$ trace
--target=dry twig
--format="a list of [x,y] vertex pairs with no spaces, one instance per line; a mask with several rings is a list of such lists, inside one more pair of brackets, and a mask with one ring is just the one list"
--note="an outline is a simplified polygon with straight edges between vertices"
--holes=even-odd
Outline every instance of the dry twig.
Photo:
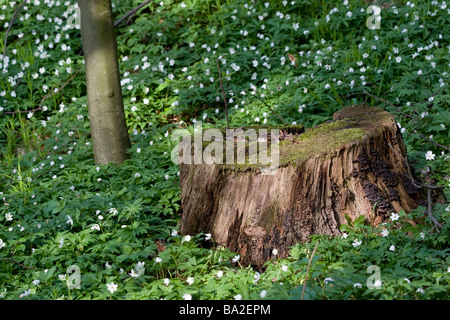
[[36,270],[35,268],[29,267],[20,263],[19,263],[16,261],[11,257],[12,258],[2,258],[3,261],[10,261],[23,268],[30,270]]
[[301,296],[301,300],[303,300],[305,291],[306,285],[308,279],[308,275],[311,263],[315,253],[319,243],[320,242],[316,242],[316,244],[314,248],[310,258],[308,264],[305,277],[304,284],[303,282],[303,287]]
[[6,56],[7,40],[9,33],[9,32],[11,28],[18,16],[20,12],[24,6],[26,2],[26,0],[24,0],[16,9],[11,20],[9,24],[5,35],[4,44],[3,43],[4,47],[3,56]]
[[427,189],[427,200],[428,202],[427,213],[430,219],[434,224],[438,233],[439,233],[443,226],[437,220],[434,216],[432,212],[432,202],[431,189]]
[[145,6],[147,4],[151,2],[153,0],[146,0],[135,8],[124,15],[115,22],[114,26],[116,27],[123,21],[128,18],[127,23],[128,24],[132,17],[136,14],[138,10]]
[[280,118],[282,122],[286,125],[287,125],[287,122],[280,116],[282,115],[280,115],[274,111],[270,105],[269,105],[263,100],[255,94],[255,95],[252,96],[256,98],[257,98],[257,99],[269,108],[269,110],[271,110],[273,114],[274,114],[279,118]]
[[[377,100],[385,103],[391,106],[404,116],[410,119],[414,119],[414,117],[401,111],[399,108],[389,101],[384,99],[379,98],[363,89],[363,91],[359,93],[353,93],[346,96],[347,97],[358,94],[363,94],[371,97]],[[433,144],[450,152],[450,148],[436,142],[432,140],[421,134],[415,130],[413,132],[417,134],[423,139],[424,139]],[[439,89],[430,96],[434,97],[444,89]],[[417,104],[423,103],[429,100],[427,99],[414,103]]]
[[220,83],[221,88],[224,101],[225,105],[225,109],[226,113],[227,122],[228,130],[230,127],[228,115],[227,105],[226,98],[223,87],[222,82],[221,74],[219,65],[219,61],[217,58],[216,63],[217,61],[217,66],[219,75]]
[[[423,187],[427,189],[427,200],[428,204],[427,209],[427,213],[430,219],[434,224],[438,232],[440,232],[439,228],[442,228],[442,226],[437,220],[434,216],[432,212],[432,199],[431,192],[432,190],[444,188],[444,186],[434,186],[426,183],[422,183],[416,180],[411,176],[409,176],[409,177],[414,185],[418,187]],[[409,171],[411,172],[411,169],[409,164],[407,160],[397,152],[395,150],[391,145],[389,142],[388,145],[391,149],[406,165]]]
[[12,111],[6,111],[2,113],[4,114],[9,114],[26,113],[38,111],[43,110],[42,105],[44,101],[57,93],[58,93],[75,77],[82,69],[82,67],[80,67],[62,86],[55,91],[53,88],[52,93],[49,94],[43,97],[40,104],[38,108],[32,110]]

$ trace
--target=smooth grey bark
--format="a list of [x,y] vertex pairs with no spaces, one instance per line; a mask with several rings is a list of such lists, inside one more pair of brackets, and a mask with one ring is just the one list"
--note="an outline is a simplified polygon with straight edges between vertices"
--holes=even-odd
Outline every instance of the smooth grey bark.
[[94,152],[95,164],[102,164],[111,163],[119,164],[127,158],[127,150],[131,145],[125,118],[120,81],[116,38],[112,11],[111,0],[77,0],[80,11],[82,45],[85,59],[87,92],[91,134]]

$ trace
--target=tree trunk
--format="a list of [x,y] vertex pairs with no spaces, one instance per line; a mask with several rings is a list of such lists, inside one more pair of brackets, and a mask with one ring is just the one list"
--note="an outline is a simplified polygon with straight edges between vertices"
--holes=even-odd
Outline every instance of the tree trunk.
[[127,158],[126,150],[131,147],[124,112],[117,53],[117,46],[111,4],[111,0],[78,0],[80,10],[82,42],[86,69],[86,79],[90,125],[95,160],[96,164],[105,164],[111,162],[118,164]]
[[[261,267],[269,258],[286,257],[290,246],[309,241],[310,236],[316,234],[340,235],[339,226],[347,223],[347,218],[353,220],[363,214],[371,224],[376,225],[387,219],[391,212],[408,211],[417,207],[423,195],[412,182],[412,176],[406,161],[406,150],[394,119],[389,113],[375,108],[359,106],[349,106],[336,113],[333,120],[296,136],[290,136],[279,144],[280,157],[278,170],[272,175],[261,175],[258,168],[224,164],[180,164],[180,178],[182,213],[180,231],[184,234],[211,233],[214,242],[240,254],[244,262]],[[277,256],[273,253],[276,248]]]

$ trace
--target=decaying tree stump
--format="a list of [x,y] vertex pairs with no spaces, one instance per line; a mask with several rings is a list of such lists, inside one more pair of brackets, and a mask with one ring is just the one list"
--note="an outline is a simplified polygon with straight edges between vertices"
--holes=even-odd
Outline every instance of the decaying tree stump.
[[406,162],[406,150],[395,121],[391,114],[380,109],[362,106],[349,106],[335,113],[333,120],[300,134],[288,135],[279,144],[279,168],[271,175],[261,175],[257,166],[248,166],[224,164],[180,164],[181,203],[182,207],[181,232],[185,234],[211,233],[214,242],[240,254],[244,263],[261,266],[269,259],[274,258],[273,249],[277,249],[278,257],[286,257],[290,246],[308,241],[310,236],[316,234],[340,235],[339,226],[347,223],[345,215],[352,220],[363,214],[374,226],[387,219],[391,212],[408,211],[417,207],[422,198],[422,192],[412,183],[412,175]]

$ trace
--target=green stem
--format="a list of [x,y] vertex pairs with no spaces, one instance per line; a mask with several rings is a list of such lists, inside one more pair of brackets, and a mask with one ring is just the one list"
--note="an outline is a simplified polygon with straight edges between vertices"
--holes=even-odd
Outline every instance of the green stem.
[[328,113],[331,113],[331,109],[315,94],[312,90],[309,90],[309,91],[314,97],[316,99],[326,108]]

